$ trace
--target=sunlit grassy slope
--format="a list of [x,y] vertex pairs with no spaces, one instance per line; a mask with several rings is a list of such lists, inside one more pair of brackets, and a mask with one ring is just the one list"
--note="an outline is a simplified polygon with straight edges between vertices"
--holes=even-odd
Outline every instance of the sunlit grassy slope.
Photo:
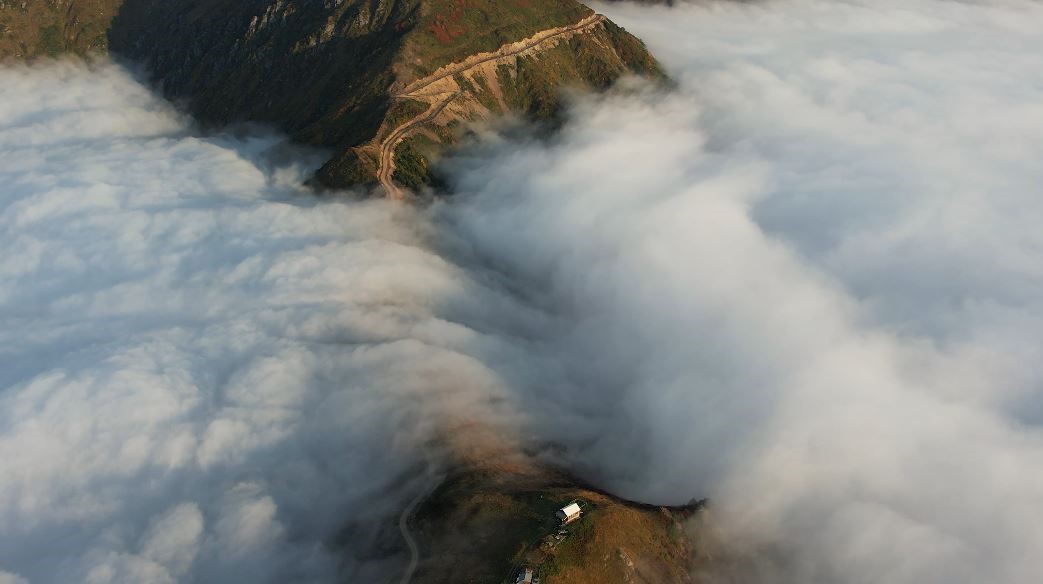
[[61,2],[54,0],[0,0],[0,59],[29,59],[37,57],[56,57],[65,53],[85,54],[92,51],[105,51],[107,47],[107,30],[121,0],[68,0]]
[[[422,584],[477,583],[501,584],[523,566],[534,568],[545,584],[609,584],[644,581],[666,584],[685,581],[693,550],[683,525],[696,508],[670,508],[633,504],[579,485],[565,476],[551,472],[519,475],[474,470],[453,475],[423,504],[413,523],[422,543],[424,557],[415,581]],[[579,502],[585,511],[581,519],[562,528],[554,515],[555,511],[572,502]]]

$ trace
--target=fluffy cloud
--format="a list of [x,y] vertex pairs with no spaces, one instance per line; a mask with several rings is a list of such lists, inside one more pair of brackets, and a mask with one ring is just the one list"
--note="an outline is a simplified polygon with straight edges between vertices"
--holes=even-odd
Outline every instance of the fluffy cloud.
[[530,411],[567,412],[567,417],[543,415],[541,432],[571,446],[572,461],[620,493],[650,501],[677,502],[708,495],[714,503],[716,525],[742,572],[711,577],[788,582],[1027,582],[1043,571],[1036,550],[1043,541],[1043,446],[1042,301],[1040,169],[1037,160],[1042,148],[1043,10],[1031,3],[793,1],[703,4],[656,8],[617,4],[598,7],[644,39],[681,82],[670,95],[647,91],[578,102],[565,132],[547,143],[492,138],[450,164],[458,194],[438,211],[440,220],[556,317],[538,351],[554,373],[525,391]]
[[[315,200],[300,186],[315,158],[266,135],[196,137],[187,122],[120,68],[102,63],[92,68],[56,62],[40,68],[0,70],[0,307],[0,561],[5,581],[31,582],[332,581],[337,571],[356,582],[378,579],[401,568],[393,517],[419,486],[432,433],[474,411],[491,423],[510,414],[501,380],[476,357],[483,336],[443,316],[463,297],[473,304],[509,303],[429,249],[430,229],[415,211],[381,201]],[[385,551],[374,557],[370,542],[383,537]]]
[[598,7],[644,38],[681,83],[668,94],[639,87],[600,99],[577,99],[563,133],[547,142],[487,135],[480,147],[447,162],[456,195],[423,211],[378,201],[314,200],[299,185],[313,158],[268,136],[247,133],[199,138],[190,125],[117,67],[60,65],[0,71],[0,482],[0,582],[381,581],[401,568],[393,519],[444,453],[430,447],[476,418],[505,435],[565,446],[565,459],[604,487],[654,503],[710,496],[722,561],[698,576],[742,582],[1029,582],[1043,572],[1043,470],[1043,316],[1038,156],[1043,150],[1043,9],[1028,3],[786,1],[758,3]]

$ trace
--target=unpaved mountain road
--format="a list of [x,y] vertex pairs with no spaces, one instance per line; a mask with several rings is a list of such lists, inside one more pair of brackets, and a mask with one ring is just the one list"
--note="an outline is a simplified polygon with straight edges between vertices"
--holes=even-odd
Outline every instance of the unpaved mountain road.
[[413,129],[432,120],[439,115],[461,92],[453,92],[443,99],[432,104],[427,111],[397,127],[381,144],[379,166],[377,178],[389,198],[400,200],[404,197],[404,192],[394,183],[393,176],[395,168],[394,154],[397,147]]
[[592,28],[607,20],[604,15],[594,14],[568,26],[551,28],[541,31],[526,39],[503,45],[495,51],[487,53],[478,53],[458,62],[448,64],[440,68],[430,75],[415,81],[406,86],[396,97],[407,97],[415,95],[421,90],[434,83],[449,76],[456,75],[490,61],[515,55],[533,48],[547,41],[562,35],[578,32]]
[[[381,142],[377,178],[389,198],[399,200],[403,199],[405,194],[394,182],[393,177],[395,169],[394,153],[398,146],[412,131],[436,118],[461,92],[422,94],[422,90],[443,79],[466,72],[488,62],[517,55],[563,35],[586,31],[602,24],[607,17],[599,14],[594,14],[571,25],[544,30],[524,40],[503,45],[494,52],[477,54],[460,61],[443,66],[430,75],[412,82],[392,97],[396,99],[416,99],[429,102],[431,106],[427,111],[397,127]],[[440,99],[434,99],[442,95],[448,95]]]
[[403,538],[409,550],[410,558],[399,584],[409,584],[418,566],[420,554],[418,545],[410,530],[409,523],[418,507],[441,483],[443,479],[440,477],[431,479],[430,483],[410,502],[400,515],[398,525]]

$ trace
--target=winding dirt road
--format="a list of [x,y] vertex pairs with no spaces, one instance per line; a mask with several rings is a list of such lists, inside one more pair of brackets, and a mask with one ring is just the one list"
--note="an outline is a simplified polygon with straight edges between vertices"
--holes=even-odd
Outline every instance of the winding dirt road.
[[400,200],[406,195],[394,182],[393,177],[395,168],[394,153],[398,146],[413,131],[437,117],[455,99],[460,96],[462,92],[422,94],[422,90],[443,79],[466,72],[488,62],[517,55],[563,35],[586,31],[598,26],[605,21],[605,16],[598,14],[594,14],[571,25],[544,30],[524,40],[506,44],[493,52],[475,54],[461,61],[445,65],[430,75],[415,81],[393,96],[396,99],[408,98],[428,101],[443,95],[442,99],[435,99],[427,111],[397,127],[381,142],[377,178],[389,198]]
[[432,120],[439,115],[461,92],[452,92],[446,97],[434,103],[423,113],[395,129],[381,144],[379,166],[377,177],[389,197],[400,201],[404,196],[404,192],[392,181],[395,168],[394,155],[396,148],[407,136],[415,128]]
[[458,62],[448,64],[440,68],[430,75],[415,81],[406,86],[397,96],[407,96],[415,94],[426,87],[444,78],[462,73],[487,62],[519,54],[562,35],[583,31],[595,27],[606,20],[605,15],[593,14],[571,25],[553,28],[538,32],[529,38],[503,45],[495,51],[486,53],[478,53]]
[[423,500],[427,498],[441,482],[442,478],[433,478],[428,486],[417,495],[401,513],[398,524],[401,533],[410,553],[410,559],[406,569],[403,574],[400,584],[410,584],[413,576],[418,566],[420,553],[418,545],[409,527],[409,523],[417,508]]

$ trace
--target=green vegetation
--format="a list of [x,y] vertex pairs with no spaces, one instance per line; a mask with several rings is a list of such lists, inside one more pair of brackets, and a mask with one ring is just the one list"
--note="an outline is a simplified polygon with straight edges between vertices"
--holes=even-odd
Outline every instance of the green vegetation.
[[478,89],[468,80],[466,76],[459,74],[452,76],[456,82],[462,90],[473,94],[478,92]]
[[40,57],[56,57],[68,53],[83,55],[94,51],[104,52],[107,48],[107,32],[112,19],[123,0],[68,0],[61,2],[50,0],[36,0],[24,2],[0,2],[0,59],[10,58],[29,59]]
[[640,39],[630,34],[623,28],[610,21],[606,21],[605,29],[613,45],[627,68],[634,72],[653,79],[666,80],[666,76],[655,59]]
[[502,112],[503,108],[492,92],[484,75],[479,75],[474,78],[474,83],[469,83],[468,87],[470,87],[476,97],[482,105],[492,112]]
[[568,534],[561,542],[547,561],[540,566],[540,574],[546,577],[550,577],[559,574],[564,568],[577,566],[582,563],[584,553],[593,536],[596,519],[595,512],[585,512],[583,516],[566,527]]
[[62,30],[55,24],[41,28],[40,43],[40,52],[50,57],[57,57],[65,51],[65,45],[62,36]]
[[[645,579],[666,584],[685,582],[692,547],[679,522],[691,513],[685,509],[674,510],[633,504],[574,485],[566,478],[553,475],[505,475],[487,471],[473,470],[458,473],[444,482],[420,508],[415,518],[416,532],[423,535],[422,546],[426,551],[418,573],[417,584],[456,584],[462,582],[501,584],[524,565],[536,569],[545,584],[620,584],[631,581],[632,569],[626,562],[640,562]],[[584,516],[562,528],[555,516],[556,511],[572,502],[581,502]],[[560,529],[568,533],[562,538],[557,535]]]
[[423,102],[412,99],[396,99],[388,110],[384,119],[384,124],[381,133],[374,138],[382,140],[396,128],[412,120],[427,111],[429,105]]
[[366,185],[374,183],[377,171],[377,161],[373,156],[359,149],[349,148],[339,152],[325,164],[317,173],[313,182],[313,187],[320,188],[327,185],[341,184],[346,185]]
[[422,152],[424,145],[429,151],[435,144],[429,139],[421,135],[404,140],[397,148],[395,154],[395,171],[393,177],[396,183],[411,189],[418,190],[429,183],[428,177],[430,173],[428,159]]
[[505,579],[522,558],[530,541],[537,537],[547,520],[538,497],[529,492],[518,492],[490,488],[495,478],[483,472],[465,472],[447,479],[422,506],[415,519],[420,531],[433,540],[425,543],[438,549],[425,564],[423,572],[429,575],[421,582],[481,582],[498,583]]
[[422,58],[421,74],[429,73],[448,63],[458,61],[476,53],[496,51],[502,45],[529,37],[540,31],[574,23],[593,12],[579,2],[556,0],[432,0],[425,3],[426,13],[418,21],[407,46],[408,53]]

